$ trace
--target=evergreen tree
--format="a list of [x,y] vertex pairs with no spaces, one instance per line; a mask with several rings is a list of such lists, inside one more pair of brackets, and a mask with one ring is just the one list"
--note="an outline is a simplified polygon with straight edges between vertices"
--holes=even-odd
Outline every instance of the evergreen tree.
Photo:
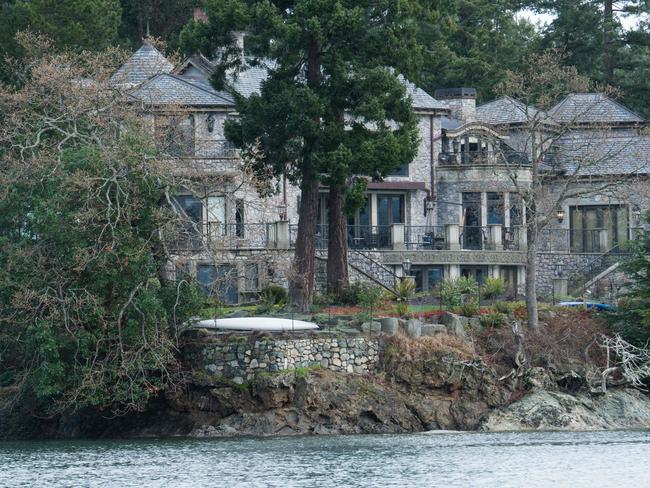
[[515,14],[519,8],[519,2],[511,0],[442,0],[427,3],[419,25],[418,37],[425,50],[425,61],[423,65],[422,86],[432,93],[435,88],[469,86],[476,88],[481,99],[487,100],[495,97],[497,84],[505,80],[507,70],[516,70],[528,52],[536,48],[539,36],[532,25],[526,21],[516,21]]
[[247,30],[247,52],[258,62],[271,58],[275,64],[259,94],[236,100],[240,119],[227,125],[227,134],[243,151],[244,156],[260,174],[284,175],[300,186],[301,194],[294,266],[290,275],[290,296],[293,304],[302,310],[310,307],[313,294],[315,242],[319,184],[329,186],[329,213],[328,282],[335,289],[347,283],[347,222],[343,210],[353,174],[380,178],[414,158],[417,139],[416,120],[397,74],[414,72],[417,65],[418,46],[415,41],[416,2],[389,0],[346,1],[306,0],[268,2],[235,0],[223,1],[206,2],[207,24],[190,23],[181,35],[186,51],[214,52],[217,47],[226,46],[221,67],[214,80],[216,87],[222,86],[225,70],[236,68],[242,62],[231,31]]
[[177,47],[178,35],[182,28],[192,16],[193,8],[199,6],[200,0],[121,0],[122,10],[122,19],[119,31],[121,38],[137,48],[147,34],[164,39],[169,47]]
[[0,7],[0,12],[4,27],[0,32],[0,80],[12,80],[12,74],[4,62],[6,57],[19,57],[25,54],[21,49],[15,38],[17,31],[30,30],[46,35],[52,42],[52,48],[58,50],[67,49],[78,50],[100,50],[117,43],[121,12],[119,0],[17,0],[3,3]]

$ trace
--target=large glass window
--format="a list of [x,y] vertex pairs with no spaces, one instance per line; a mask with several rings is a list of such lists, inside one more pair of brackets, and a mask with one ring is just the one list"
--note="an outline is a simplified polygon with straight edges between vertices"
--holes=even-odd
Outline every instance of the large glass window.
[[412,268],[412,272],[416,286],[416,291],[418,292],[434,290],[438,284],[443,280],[443,266],[415,266]]
[[[572,252],[596,253],[605,252],[610,250],[621,251],[621,245],[627,242],[629,230],[628,215],[628,209],[626,205],[598,206],[570,206],[570,242]],[[606,231],[607,235],[606,248],[601,245],[601,231]]]
[[203,231],[202,227],[203,223],[203,205],[200,199],[190,195],[181,195],[175,197],[174,204],[179,215],[180,221],[177,226],[178,240],[178,244],[183,247],[195,248],[200,244],[201,236]]
[[203,264],[197,266],[197,280],[206,294],[210,296],[215,296],[224,303],[233,304],[238,302],[237,280],[236,267],[229,265],[219,265]]
[[226,205],[224,196],[211,196],[207,198],[207,208],[208,226],[209,234],[212,236],[216,236],[225,234],[226,214]]
[[505,221],[504,216],[504,195],[501,193],[491,192],[487,192],[487,211],[488,225],[496,224],[500,225],[504,225]]

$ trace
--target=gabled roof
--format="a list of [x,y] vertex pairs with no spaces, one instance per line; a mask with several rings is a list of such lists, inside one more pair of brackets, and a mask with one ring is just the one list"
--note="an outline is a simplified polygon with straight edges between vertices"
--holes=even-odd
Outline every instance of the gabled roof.
[[619,133],[614,131],[607,134],[591,134],[585,133],[575,134],[569,133],[552,144],[559,164],[554,168],[569,173],[583,176],[616,175],[641,175],[650,174],[650,136],[627,133]]
[[476,120],[483,123],[491,125],[521,124],[529,122],[536,116],[542,116],[546,119],[545,114],[534,107],[507,96],[505,96],[479,106],[476,109]]
[[164,73],[170,73],[173,68],[173,64],[152,45],[146,40],[141,47],[130,57],[110,79],[110,83],[116,85],[122,85],[130,87],[137,86],[153,76]]
[[407,94],[412,98],[412,105],[414,109],[427,110],[435,110],[433,111],[441,110],[448,111],[449,107],[444,103],[436,99],[423,90],[416,86],[416,85],[405,78],[400,74],[398,77],[399,81],[405,85]]
[[214,90],[207,82],[204,83],[195,79],[169,74],[158,74],[131,93],[131,97],[141,102],[153,105],[207,106],[218,106],[233,107],[235,103],[233,96],[226,92]]
[[636,124],[641,123],[645,120],[621,104],[601,93],[575,93],[568,96],[549,111],[549,115],[558,122],[563,123],[596,124]]

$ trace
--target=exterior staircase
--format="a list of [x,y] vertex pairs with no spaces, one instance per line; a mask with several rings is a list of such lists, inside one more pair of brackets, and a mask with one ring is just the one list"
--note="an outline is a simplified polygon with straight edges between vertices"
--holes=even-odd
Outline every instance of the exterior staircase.
[[594,298],[606,298],[603,293],[599,285],[603,279],[609,277],[619,269],[621,260],[627,256],[618,245],[599,255],[585,266],[568,277],[568,291],[571,296],[582,296],[586,290],[591,290],[595,292]]
[[[354,249],[348,249],[348,263],[350,268],[363,276],[370,281],[392,293],[396,293],[395,286],[401,278],[395,274],[392,270],[374,259],[370,255]],[[316,251],[316,259],[324,263],[327,261],[327,249],[321,249]]]

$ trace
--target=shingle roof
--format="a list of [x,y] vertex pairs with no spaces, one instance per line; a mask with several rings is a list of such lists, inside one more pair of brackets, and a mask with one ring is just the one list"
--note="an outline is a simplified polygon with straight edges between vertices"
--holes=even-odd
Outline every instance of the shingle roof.
[[255,93],[260,93],[261,85],[263,81],[267,79],[268,75],[268,70],[274,68],[275,64],[271,60],[266,60],[260,65],[254,65],[256,66],[247,65],[243,71],[229,76],[226,83],[232,87],[233,89],[246,98]]
[[149,43],[145,42],[110,79],[111,84],[116,84],[132,87],[140,84],[153,76],[164,73],[170,73],[173,68],[172,63],[168,60],[153,46]]
[[621,104],[601,93],[578,93],[568,95],[565,99],[552,108],[549,112],[550,116],[560,123],[611,123],[615,124],[628,123],[634,124],[643,122],[642,118]]
[[650,136],[627,133],[619,134],[615,132],[609,134],[595,133],[591,135],[583,134],[568,134],[554,143],[553,147],[556,152],[556,159],[561,163],[554,169],[560,169],[568,173],[584,176],[650,174]]
[[434,98],[426,92],[418,87],[413,83],[404,78],[402,75],[398,75],[398,79],[405,85],[406,89],[407,95],[411,96],[413,108],[427,110],[449,110],[449,107],[444,103]]
[[203,83],[193,78],[185,78],[181,76],[168,74],[158,74],[130,94],[134,99],[148,104],[157,105],[213,106],[234,106],[235,101],[229,93],[215,90],[207,82]]
[[503,97],[481,105],[476,108],[476,121],[492,125],[499,125],[525,123],[531,121],[534,117],[545,114],[532,106],[529,106],[519,101],[507,96]]

